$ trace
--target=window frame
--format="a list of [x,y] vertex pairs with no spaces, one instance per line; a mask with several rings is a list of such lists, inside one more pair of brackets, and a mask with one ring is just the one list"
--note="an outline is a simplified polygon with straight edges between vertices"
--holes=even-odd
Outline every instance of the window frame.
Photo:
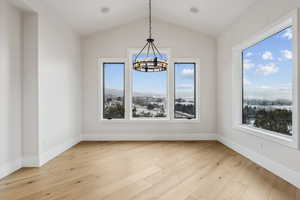
[[[133,69],[132,67],[128,67],[129,75],[128,73],[129,85],[129,93],[128,97],[129,107],[129,117],[128,119],[132,121],[136,120],[141,121],[139,120],[150,121],[155,121],[159,120],[164,121],[173,119],[172,118],[172,116],[170,114],[170,82],[171,76],[170,67],[168,67],[167,73],[166,94],[167,106],[166,111],[167,117],[151,118],[144,118],[146,117],[136,118],[132,117],[132,108],[133,88]],[[136,48],[131,48],[126,52],[128,53],[127,58],[128,56],[128,63],[133,63],[132,56],[138,52],[139,52],[140,49]],[[171,50],[168,48],[161,48],[160,51],[161,54],[166,54],[168,58],[168,66],[170,66],[171,62],[170,63],[171,57]]]
[[[175,122],[192,123],[200,123],[200,97],[199,99],[200,91],[200,59],[196,58],[171,58],[171,49],[162,49],[161,52],[168,55],[168,62],[169,66],[167,76],[167,113],[168,117],[164,118],[132,118],[132,112],[131,108],[132,98],[132,67],[127,63],[132,63],[132,54],[136,53],[140,49],[129,49],[128,52],[127,58],[106,58],[98,57],[97,64],[98,62],[98,74],[97,72],[98,80],[98,102],[99,122],[104,123],[110,123],[133,122],[137,120],[147,121],[152,122],[150,121],[177,123]],[[121,119],[107,119],[103,118],[104,95],[103,90],[104,73],[103,72],[105,63],[124,63],[125,67],[124,76],[124,90],[125,114],[125,118]],[[196,118],[192,119],[177,119],[174,117],[175,85],[175,63],[195,63],[195,79],[196,83],[195,88],[196,92],[195,96],[196,100]]]
[[[265,28],[264,31],[260,32],[250,39],[236,46],[232,50],[232,56],[233,54],[232,63],[233,67],[232,74],[232,97],[233,101],[232,112],[232,128],[241,132],[249,134],[287,146],[293,148],[299,149],[299,128],[298,124],[299,114],[299,98],[300,90],[299,84],[300,70],[298,69],[299,59],[299,38],[295,36],[299,35],[299,13],[298,9],[293,11],[287,15],[283,17],[271,25]],[[243,110],[242,112],[243,100],[243,56],[242,52],[246,49],[291,26],[293,27],[293,66],[292,89],[292,97],[293,105],[292,109],[293,117],[293,136],[287,136],[276,132],[253,127],[243,124]]]
[[[173,120],[177,121],[192,122],[199,122],[200,120],[200,100],[199,96],[200,92],[200,59],[194,58],[175,58],[172,63],[173,65],[172,75],[173,79],[173,83],[172,90],[173,88],[172,95],[173,99],[172,100],[172,114]],[[176,64],[194,64],[194,89],[195,109],[195,118],[189,119],[179,118],[175,118],[175,102],[176,96],[175,98],[176,92],[176,85],[175,80],[176,82],[175,75],[175,71]]]
[[[118,58],[99,58],[98,61],[98,69],[99,67],[98,74],[98,95],[99,101],[98,99],[99,105],[100,120],[107,121],[122,121],[126,120],[127,116],[126,111],[126,101],[127,103],[126,96],[126,75],[127,61],[126,59]],[[104,74],[105,76],[104,69],[104,64],[124,64],[124,71],[123,76],[124,74],[124,79],[123,96],[124,94],[123,100],[125,108],[124,117],[124,118],[107,119],[103,117],[104,111],[104,101],[105,95],[104,91],[105,87],[104,82],[105,81]]]

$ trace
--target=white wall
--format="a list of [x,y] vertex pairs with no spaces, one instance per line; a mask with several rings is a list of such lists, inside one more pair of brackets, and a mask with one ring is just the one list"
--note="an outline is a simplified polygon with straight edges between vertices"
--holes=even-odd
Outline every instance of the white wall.
[[[49,13],[48,6],[37,0],[17,0],[11,1],[1,0],[1,28],[0,32],[1,44],[1,86],[0,90],[1,122],[0,148],[0,164],[12,160],[18,159],[23,161],[22,166],[28,167],[39,166],[66,150],[73,145],[79,142],[82,131],[82,76],[81,69],[80,36],[54,12]],[[10,171],[14,170],[11,166],[5,167],[0,166],[0,171]],[[22,11],[22,15],[14,8],[6,2],[14,3]],[[23,47],[25,54],[20,54]],[[21,60],[23,65],[21,75]]]
[[[259,154],[256,154],[269,159],[282,166],[287,167],[287,169],[300,173],[300,151],[266,140],[241,132],[232,129],[232,102],[234,102],[232,99],[232,48],[242,42],[250,38],[281,17],[287,14],[292,10],[300,6],[300,0],[262,0],[264,1],[259,1],[248,9],[243,15],[218,38],[218,107],[218,131],[226,141]],[[298,177],[294,177],[300,186],[300,177],[298,173]]]
[[22,78],[22,144],[23,166],[33,166],[32,163],[34,162],[38,163],[39,149],[39,134],[38,130],[39,124],[38,108],[39,110],[38,101],[38,14],[31,12],[23,13],[23,55]]
[[60,16],[55,13],[49,13],[47,10],[47,5],[40,5],[38,12],[39,16],[38,29],[38,42],[39,54],[38,61],[39,81],[39,135],[41,162],[43,163],[61,151],[71,145],[77,143],[80,139],[82,128],[82,80],[80,46],[80,38],[78,34],[72,31],[69,25],[63,22]]
[[21,167],[21,159],[22,155],[21,148],[21,73],[22,51],[22,27],[21,12],[16,8],[12,6],[5,0],[0,0],[0,167],[0,178],[13,170]]
[[216,71],[216,42],[214,38],[181,27],[160,21],[154,20],[153,28],[154,32],[154,36],[160,48],[171,48],[171,53],[174,58],[199,58],[201,63],[200,70],[200,103],[201,101],[200,110],[201,120],[199,123],[160,121],[131,121],[115,123],[111,121],[99,121],[99,117],[98,86],[98,70],[97,57],[110,58],[127,58],[127,52],[128,48],[140,48],[145,44],[148,32],[147,21],[143,19],[107,31],[96,33],[82,40],[83,69],[84,77],[84,138],[93,138],[98,139],[113,138],[124,139],[121,134],[125,134],[131,138],[141,138],[145,137],[153,139],[157,139],[160,134],[169,139],[176,138],[181,138],[188,134],[196,134],[195,139],[199,134],[206,135],[204,134],[216,133],[216,81],[215,77]]

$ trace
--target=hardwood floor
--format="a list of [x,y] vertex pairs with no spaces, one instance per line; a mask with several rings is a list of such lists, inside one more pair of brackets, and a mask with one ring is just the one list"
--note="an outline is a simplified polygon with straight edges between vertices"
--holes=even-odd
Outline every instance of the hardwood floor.
[[0,200],[7,200],[94,200],[151,200],[155,199],[164,200],[300,200],[300,190],[262,168],[221,144],[217,142],[82,142],[40,168],[34,168],[22,169],[0,181]]

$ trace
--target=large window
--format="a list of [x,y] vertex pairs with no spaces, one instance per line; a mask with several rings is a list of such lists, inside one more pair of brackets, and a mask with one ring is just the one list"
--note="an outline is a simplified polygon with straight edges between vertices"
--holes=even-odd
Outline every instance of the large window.
[[[129,59],[123,58],[101,58],[99,61],[99,73],[101,76],[99,79],[99,102],[101,115],[100,119],[112,120],[121,119],[125,121],[130,120],[172,120],[179,119],[188,121],[189,120],[196,122],[199,118],[198,103],[196,93],[198,94],[198,84],[197,68],[199,61],[198,59],[191,59],[183,58],[172,59],[173,62],[169,64],[168,70],[163,72],[142,72],[134,70],[132,64],[136,54],[135,50],[129,50]],[[163,58],[170,61],[169,54],[169,50],[165,49],[162,53]],[[103,122],[107,124],[112,122]]]
[[175,98],[174,111],[174,115],[176,119],[192,119],[196,118],[196,92],[195,82],[196,84],[195,67],[195,63],[175,63],[175,82],[174,80],[175,86]]
[[293,127],[292,118],[293,114],[292,110],[293,104],[292,90],[293,76],[293,34],[293,27],[291,26],[257,43],[242,51],[243,67],[243,104],[242,123],[249,126],[274,132],[290,136],[293,134],[292,127]]
[[[168,116],[167,103],[168,103],[167,98],[168,97],[167,88],[168,72],[143,72],[132,70],[132,103],[131,107],[132,111],[132,118],[145,118],[149,119],[160,118],[165,118]],[[161,55],[166,58],[167,57],[166,53]],[[136,55],[135,54],[131,57],[134,59]]]
[[103,63],[103,118],[106,119],[123,119],[124,117],[125,110],[124,97],[124,76],[125,64],[123,63]]

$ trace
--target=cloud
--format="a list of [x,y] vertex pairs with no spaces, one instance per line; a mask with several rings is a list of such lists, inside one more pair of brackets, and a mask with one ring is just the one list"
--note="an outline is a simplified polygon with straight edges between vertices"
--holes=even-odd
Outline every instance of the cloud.
[[189,78],[193,78],[194,76],[194,70],[192,69],[183,69],[181,73],[184,77]]
[[244,78],[244,85],[248,85],[248,86],[252,84],[251,81],[247,80],[249,79]]
[[261,74],[266,76],[272,74],[276,73],[280,70],[279,69],[274,63],[270,63],[266,65],[259,65],[257,70],[256,71],[257,74]]
[[248,57],[252,56],[254,54],[252,52],[248,52],[248,54],[247,52],[245,56]]
[[191,84],[183,84],[179,85],[175,88],[184,90],[187,89],[193,89],[193,85]]
[[272,87],[268,86],[263,86],[265,85],[262,86],[258,86],[257,89],[266,89],[264,90],[269,89]]
[[244,59],[243,64],[244,69],[250,69],[254,67],[255,66],[253,62],[252,64],[252,61],[249,59]]
[[284,87],[280,85],[274,86],[269,86],[261,85],[263,86],[246,87],[248,88],[244,90],[245,94],[245,98],[250,99],[261,99],[272,100],[283,99],[292,100],[292,88],[290,84],[288,87],[288,85]]
[[273,56],[272,52],[268,51],[266,51],[262,54],[262,58],[265,60],[273,60]]
[[289,59],[287,60],[291,60],[293,57],[293,55],[291,51],[287,50],[282,50],[281,52],[284,58]]
[[284,38],[286,38],[290,40],[293,38],[292,28],[287,28],[289,29],[286,29],[282,36]]

